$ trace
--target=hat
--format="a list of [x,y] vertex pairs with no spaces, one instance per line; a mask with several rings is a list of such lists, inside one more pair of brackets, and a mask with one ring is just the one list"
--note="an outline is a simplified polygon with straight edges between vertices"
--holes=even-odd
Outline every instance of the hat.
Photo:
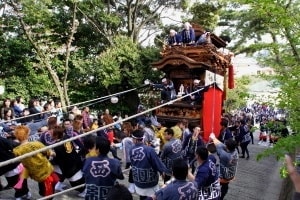
[[115,115],[116,116],[113,116],[114,121],[115,120],[119,118]]
[[162,83],[167,82],[167,80],[168,79],[164,78],[162,79]]
[[196,79],[194,81],[195,84],[199,84],[200,82],[200,80]]
[[144,133],[143,131],[139,130],[134,130],[136,131],[133,131],[131,136],[133,137],[131,138],[138,139],[143,139]]

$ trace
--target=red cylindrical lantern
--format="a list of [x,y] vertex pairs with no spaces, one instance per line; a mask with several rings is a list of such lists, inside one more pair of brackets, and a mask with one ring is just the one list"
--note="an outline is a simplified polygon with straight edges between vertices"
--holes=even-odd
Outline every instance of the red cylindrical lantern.
[[233,89],[234,87],[234,69],[233,65],[231,65],[229,66],[228,75],[228,87],[229,89]]
[[222,110],[222,98],[223,92],[219,89],[216,87],[211,87],[204,93],[203,110],[203,125],[204,133],[203,138],[206,143],[209,139],[209,135],[213,132],[218,138],[220,131],[220,126]]

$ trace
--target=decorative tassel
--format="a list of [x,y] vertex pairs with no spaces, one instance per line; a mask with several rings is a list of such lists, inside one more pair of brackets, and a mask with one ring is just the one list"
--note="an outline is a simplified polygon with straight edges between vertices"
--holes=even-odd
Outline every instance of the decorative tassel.
[[229,66],[228,75],[228,87],[229,89],[233,89],[235,87],[234,84],[234,69],[233,65],[231,65]]

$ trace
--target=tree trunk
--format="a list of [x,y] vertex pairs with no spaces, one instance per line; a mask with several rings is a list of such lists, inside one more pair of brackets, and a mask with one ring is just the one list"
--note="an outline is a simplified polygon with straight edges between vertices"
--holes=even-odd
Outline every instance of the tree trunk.
[[283,29],[285,30],[285,36],[287,39],[289,43],[293,53],[295,59],[299,64],[300,62],[300,56],[297,50],[296,44],[294,42],[290,30],[287,28]]
[[67,102],[66,103],[66,98],[64,94],[64,90],[62,86],[61,87],[61,82],[58,76],[54,70],[53,70],[49,61],[46,61],[48,60],[44,58],[42,61],[46,66],[47,69],[50,74],[55,85],[58,91],[60,99],[62,106],[62,108],[66,108]]
[[[10,4],[16,13],[17,12],[20,17],[19,16],[19,21],[24,32],[27,38],[30,42],[35,50],[40,61],[45,67],[49,73],[58,91],[61,103],[63,108],[66,108],[66,105],[69,104],[69,101],[67,93],[67,83],[66,78],[67,80],[68,67],[68,63],[70,55],[70,48],[73,37],[74,31],[76,31],[76,24],[74,30],[75,19],[76,15],[73,16],[73,22],[72,31],[67,44],[66,55],[66,59],[65,66],[67,70],[65,68],[65,73],[64,78],[66,79],[62,82],[59,77],[55,70],[52,68],[51,63],[51,59],[49,56],[49,54],[45,53],[39,45],[38,42],[33,39],[33,34],[30,30],[30,29],[25,23],[22,17],[21,18],[22,14],[15,3]],[[75,8],[74,6],[74,12],[75,10],[76,6]]]
[[293,194],[294,192],[293,188],[294,188],[292,181],[291,182],[290,178],[287,178],[283,180],[280,193],[278,200],[283,200],[292,199]]
[[[78,25],[78,23],[76,19],[77,6],[75,2],[74,6],[73,11],[72,23],[71,32],[68,39],[66,46],[66,54],[64,70],[63,86],[63,92],[65,100],[65,103],[68,107],[70,104],[70,102],[68,94],[68,84],[67,80],[69,72],[69,61],[70,57],[71,49],[72,42],[74,38],[74,34],[76,33]],[[66,107],[64,105],[63,108],[65,108]],[[63,110],[67,111],[65,109]]]

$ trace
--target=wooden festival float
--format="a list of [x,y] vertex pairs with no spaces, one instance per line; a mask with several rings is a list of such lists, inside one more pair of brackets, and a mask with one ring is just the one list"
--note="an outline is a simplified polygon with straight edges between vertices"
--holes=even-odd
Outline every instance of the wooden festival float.
[[[223,103],[226,96],[226,88],[233,88],[233,68],[231,62],[232,54],[226,53],[228,54],[223,53],[224,49],[226,46],[226,42],[219,37],[212,33],[211,34],[211,43],[207,43],[202,45],[191,45],[169,46],[164,46],[161,53],[161,59],[152,64],[153,68],[164,72],[167,78],[173,81],[177,94],[182,83],[184,88],[193,86],[193,80],[197,79],[204,83],[205,87],[203,94],[202,101],[198,104],[192,105],[190,102],[183,99],[172,104],[162,107],[157,110],[157,116],[159,120],[164,120],[167,124],[176,123],[178,120],[187,119],[190,124],[199,125],[204,132],[204,138],[207,142],[210,133],[213,132],[218,135],[220,131],[220,125]],[[204,33],[204,29],[200,26],[194,24],[193,27],[195,31],[196,40]]]

